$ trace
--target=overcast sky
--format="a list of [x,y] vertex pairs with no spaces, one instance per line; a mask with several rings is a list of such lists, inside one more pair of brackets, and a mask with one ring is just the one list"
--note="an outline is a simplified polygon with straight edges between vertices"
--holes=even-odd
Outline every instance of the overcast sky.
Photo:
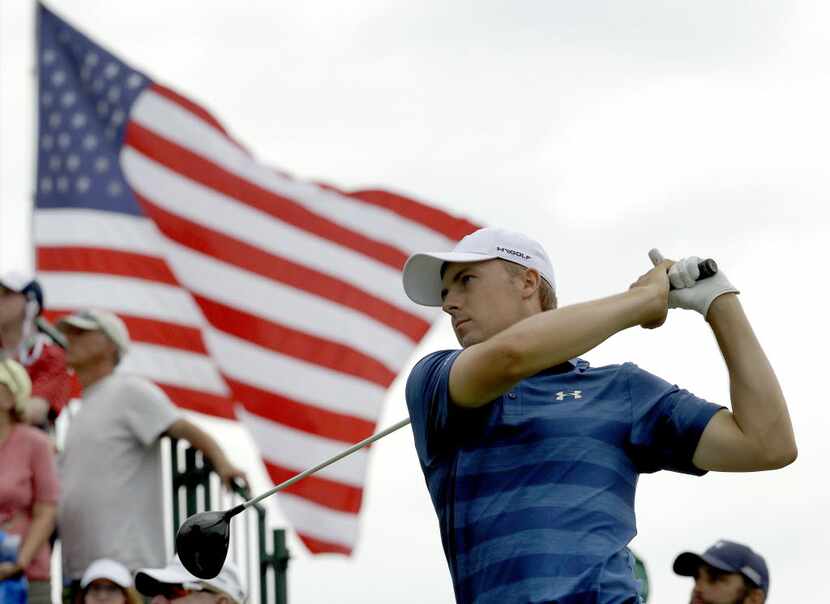
[[[641,477],[637,500],[639,535],[631,545],[648,562],[655,604],[687,602],[691,582],[671,574],[672,559],[681,550],[701,551],[721,537],[744,541],[765,555],[771,567],[771,603],[823,604],[830,601],[830,587],[824,578],[830,550],[828,464],[830,453],[828,395],[820,385],[828,332],[826,315],[830,185],[827,175],[830,93],[830,3],[817,1],[595,0],[537,2],[357,0],[240,3],[198,2],[55,0],[49,6],[128,63],[206,106],[257,158],[296,175],[349,188],[380,186],[395,189],[484,223],[522,230],[542,241],[553,258],[562,305],[620,292],[650,266],[646,252],[656,245],[668,257],[713,256],[732,280],[789,399],[800,451],[798,462],[783,471],[748,475],[679,476],[665,472]],[[289,574],[291,603],[451,602],[452,592],[434,515],[408,431],[381,440],[373,452],[359,544],[353,558],[310,558],[294,540]],[[34,167],[33,4],[19,1],[0,4],[0,270],[30,265],[29,216]],[[631,361],[710,400],[728,404],[728,377],[710,331],[698,315],[677,309],[660,331],[629,330],[584,356],[595,365]],[[241,430],[216,428],[237,446],[229,453],[262,480]],[[400,378],[389,394],[381,425],[389,425],[406,414]],[[414,357],[456,343],[444,321],[424,341]]]

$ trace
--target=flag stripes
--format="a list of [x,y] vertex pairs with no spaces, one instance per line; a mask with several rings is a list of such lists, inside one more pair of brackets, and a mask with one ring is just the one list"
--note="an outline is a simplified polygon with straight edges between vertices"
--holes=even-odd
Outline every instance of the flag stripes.
[[[411,303],[401,289],[400,270],[413,251],[449,249],[476,225],[396,193],[379,190],[351,192],[297,179],[255,160],[210,113],[196,103],[138,73],[40,6],[39,56],[51,58],[40,67],[40,118],[37,209],[34,220],[37,264],[53,317],[81,307],[98,307],[117,312],[127,323],[134,344],[120,369],[153,379],[180,407],[242,422],[251,434],[273,482],[281,482],[372,434],[387,391],[438,313]],[[369,452],[366,448],[287,489],[278,499],[286,517],[311,552],[350,553],[355,544]],[[69,89],[84,102],[59,108],[52,103]]]

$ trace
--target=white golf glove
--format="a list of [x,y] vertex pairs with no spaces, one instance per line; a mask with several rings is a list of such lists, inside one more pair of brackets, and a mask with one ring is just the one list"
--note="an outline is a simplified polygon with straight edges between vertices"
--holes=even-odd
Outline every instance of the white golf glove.
[[[718,297],[727,293],[733,293],[738,294],[739,292],[729,281],[725,274],[720,270],[713,276],[697,281],[700,273],[698,265],[701,261],[699,257],[693,256],[682,259],[674,263],[667,274],[673,289],[669,293],[669,308],[681,308],[696,311],[706,318],[711,303]],[[656,248],[649,251],[649,257],[655,266],[664,260],[662,254]]]

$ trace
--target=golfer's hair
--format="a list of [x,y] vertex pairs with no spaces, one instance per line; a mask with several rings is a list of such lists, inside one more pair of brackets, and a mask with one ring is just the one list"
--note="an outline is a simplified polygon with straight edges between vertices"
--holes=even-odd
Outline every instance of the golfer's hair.
[[[541,278],[539,289],[539,298],[542,311],[551,310],[557,308],[557,299],[554,290],[547,280]],[[528,268],[513,262],[503,260],[502,264],[511,276],[520,277]]]

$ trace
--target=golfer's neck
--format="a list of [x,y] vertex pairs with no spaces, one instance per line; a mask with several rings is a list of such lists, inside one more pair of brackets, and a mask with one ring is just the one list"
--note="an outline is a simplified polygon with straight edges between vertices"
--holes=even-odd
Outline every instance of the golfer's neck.
[[78,380],[84,390],[88,388],[109,375],[113,373],[114,369],[110,364],[96,364],[91,366],[74,368]]

